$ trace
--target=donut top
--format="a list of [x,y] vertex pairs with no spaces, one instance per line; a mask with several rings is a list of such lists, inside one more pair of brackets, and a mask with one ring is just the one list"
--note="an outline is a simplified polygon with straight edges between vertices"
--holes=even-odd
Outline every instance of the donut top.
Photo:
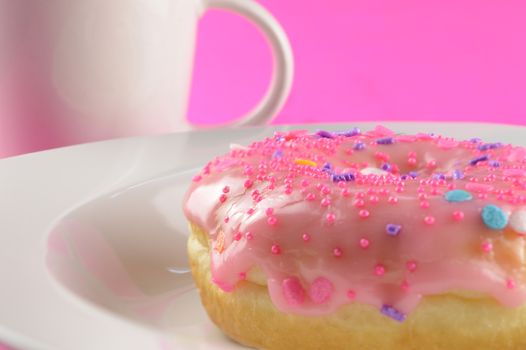
[[239,282],[246,279],[267,286],[272,301],[280,311],[304,315],[318,315],[332,312],[344,304],[354,302],[372,305],[388,317],[402,322],[423,296],[455,292],[471,298],[492,297],[505,306],[516,307],[526,302],[525,254],[526,214],[526,149],[499,143],[485,143],[476,138],[462,141],[433,134],[400,135],[378,125],[373,131],[361,132],[357,129],[341,132],[320,131],[313,134],[306,131],[277,132],[274,136],[245,147],[233,144],[229,153],[210,162],[195,176],[185,199],[185,212],[189,220],[208,232],[211,249],[211,271],[213,282],[227,292],[234,290]]

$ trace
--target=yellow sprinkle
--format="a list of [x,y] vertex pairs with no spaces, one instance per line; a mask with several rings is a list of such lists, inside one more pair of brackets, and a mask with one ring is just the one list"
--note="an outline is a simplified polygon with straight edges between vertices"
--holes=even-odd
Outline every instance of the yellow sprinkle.
[[313,161],[304,159],[297,159],[296,158],[295,163],[301,165],[305,165],[315,167],[317,166],[317,163]]

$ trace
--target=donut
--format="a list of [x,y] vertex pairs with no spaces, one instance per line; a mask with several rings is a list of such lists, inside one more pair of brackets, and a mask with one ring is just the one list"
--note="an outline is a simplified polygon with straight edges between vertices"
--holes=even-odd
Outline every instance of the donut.
[[363,132],[356,128],[339,132],[297,130],[278,133],[246,146],[232,145],[228,154],[214,158],[194,177],[183,202],[191,233],[188,242],[190,264],[202,303],[211,319],[225,334],[240,343],[262,349],[522,349],[526,348],[526,278],[525,271],[526,199],[526,149],[503,143],[488,143],[476,138],[461,140],[430,133],[397,134],[382,126]]

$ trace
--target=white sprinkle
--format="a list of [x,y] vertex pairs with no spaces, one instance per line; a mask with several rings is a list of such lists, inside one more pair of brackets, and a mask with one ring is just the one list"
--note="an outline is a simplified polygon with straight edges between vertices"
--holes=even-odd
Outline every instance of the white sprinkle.
[[517,210],[512,213],[509,219],[509,224],[514,231],[521,234],[526,234],[526,210],[522,209],[518,210]]
[[372,174],[377,175],[385,175],[390,174],[382,169],[371,167],[366,167],[368,168],[361,169],[360,172],[363,175],[368,175]]

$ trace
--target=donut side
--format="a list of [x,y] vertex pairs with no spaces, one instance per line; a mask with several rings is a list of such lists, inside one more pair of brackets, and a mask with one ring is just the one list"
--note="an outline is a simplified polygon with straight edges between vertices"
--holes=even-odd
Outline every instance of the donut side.
[[503,307],[492,299],[467,297],[460,294],[447,294],[425,297],[415,310],[407,318],[403,323],[396,322],[382,315],[372,306],[355,303],[345,305],[332,314],[320,316],[301,316],[284,313],[276,309],[270,298],[266,287],[249,281],[240,281],[232,293],[225,292],[212,283],[210,269],[210,257],[208,233],[191,222],[190,226],[191,234],[187,245],[193,277],[199,290],[201,301],[213,322],[227,335],[238,342],[245,345],[267,350],[310,349],[338,349],[415,350],[419,349],[434,350],[462,350],[466,349],[495,350],[513,350],[526,348],[526,307],[512,308]]

